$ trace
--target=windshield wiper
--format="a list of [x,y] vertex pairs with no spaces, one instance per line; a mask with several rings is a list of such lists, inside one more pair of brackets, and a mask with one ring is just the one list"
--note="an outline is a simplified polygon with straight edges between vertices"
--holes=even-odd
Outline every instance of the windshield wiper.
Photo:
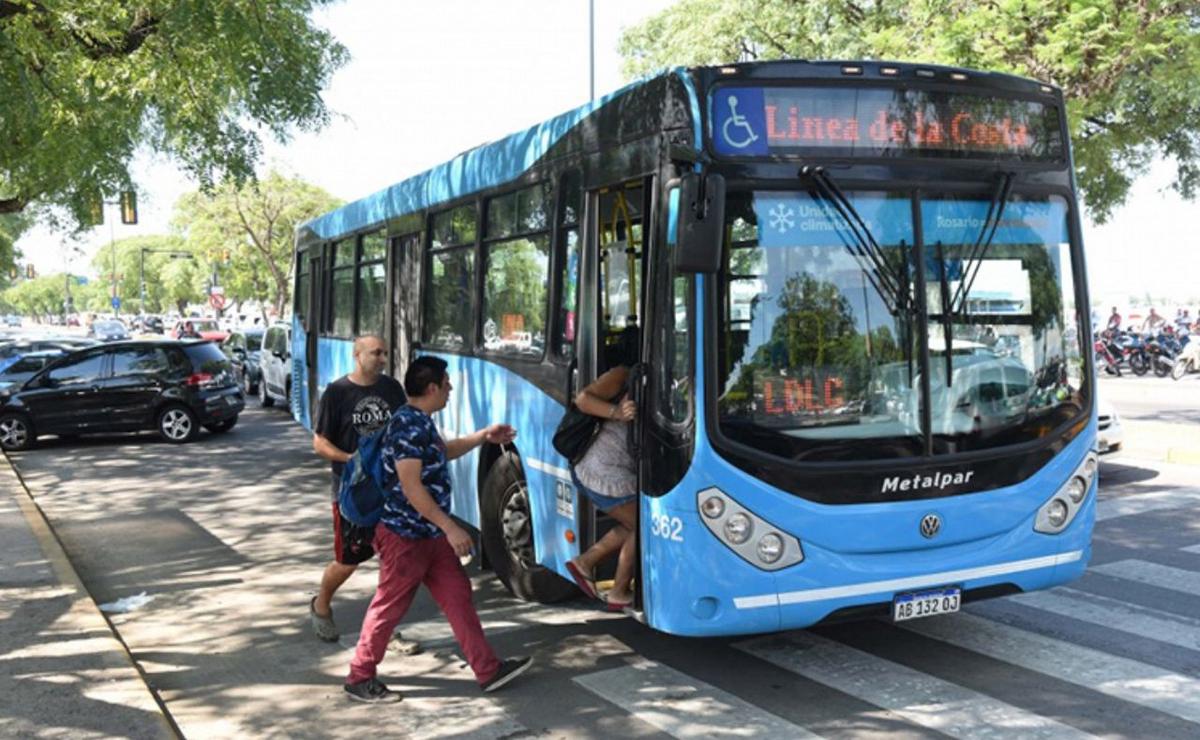
[[[951,307],[955,316],[964,311],[967,298],[993,240],[1009,198],[1014,174],[1009,172],[1002,174],[991,200],[985,219],[978,236],[969,253],[963,269],[960,284],[951,303]],[[943,262],[943,279],[945,267]]]
[[941,298],[941,316],[945,346],[946,388],[952,387],[953,361],[953,318],[965,313],[967,298],[994,238],[1011,192],[1013,173],[1002,173],[989,204],[988,210],[978,236],[968,253],[966,261],[960,271],[960,283],[952,299],[949,293],[949,273],[942,242],[938,240],[935,245]]
[[[907,307],[907,293],[900,288],[902,280],[887,263],[886,255],[853,205],[823,168],[806,166],[801,169],[800,174],[811,176],[818,192],[812,194],[813,200],[824,200],[838,213],[853,238],[853,243],[844,243],[848,250],[859,261],[864,273],[875,289],[887,303],[889,311],[895,316]],[[843,229],[838,229],[839,236],[843,236]]]

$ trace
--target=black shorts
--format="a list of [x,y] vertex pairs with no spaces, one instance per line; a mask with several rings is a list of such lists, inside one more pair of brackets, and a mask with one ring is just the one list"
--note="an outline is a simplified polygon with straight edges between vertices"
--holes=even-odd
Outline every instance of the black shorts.
[[345,565],[357,565],[370,559],[375,553],[373,546],[374,528],[365,528],[356,526],[342,516],[337,501],[332,503],[334,522],[334,554],[336,562]]

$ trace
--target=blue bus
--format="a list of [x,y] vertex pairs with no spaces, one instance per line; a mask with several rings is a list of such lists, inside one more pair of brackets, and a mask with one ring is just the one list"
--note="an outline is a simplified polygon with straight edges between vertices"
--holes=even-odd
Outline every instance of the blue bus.
[[506,420],[521,434],[510,451],[485,446],[453,463],[453,514],[476,532],[485,564],[519,598],[551,603],[576,594],[564,565],[613,524],[573,489],[568,463],[550,444],[569,399],[608,367],[615,342],[633,326],[641,340],[634,393],[639,412],[633,431],[639,462],[639,550],[635,614],[656,630],[692,636],[758,633],[880,614],[897,621],[958,610],[966,601],[1055,586],[1080,576],[1089,558],[1097,487],[1096,425],[1083,250],[1062,91],[1014,76],[913,64],[782,61],[670,70],[451,160],[305,223],[297,231],[290,410],[309,429],[322,388],[351,369],[351,338],[370,331],[387,339],[396,376],[417,353],[445,358],[456,390],[437,422],[451,436]]

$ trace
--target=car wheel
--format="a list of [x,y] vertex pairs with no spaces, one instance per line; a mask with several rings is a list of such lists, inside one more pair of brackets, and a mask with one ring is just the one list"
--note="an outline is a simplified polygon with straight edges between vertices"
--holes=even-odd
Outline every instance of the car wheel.
[[242,380],[242,384],[244,395],[248,397],[254,396],[257,392],[257,387],[253,382],[249,374],[244,374]]
[[554,603],[573,597],[577,590],[574,584],[534,561],[534,524],[530,509],[527,488],[515,469],[517,457],[506,452],[492,466],[484,483],[482,507],[483,516],[482,543],[491,566],[502,583],[517,598],[544,603]]
[[225,420],[211,424],[205,425],[205,428],[212,433],[224,433],[230,431],[236,424],[239,417],[235,416]]
[[260,402],[263,407],[272,407],[275,403],[274,398],[270,396],[265,378],[263,378],[259,384],[258,393]]
[[195,439],[199,431],[199,426],[195,414],[185,406],[179,405],[169,405],[159,412],[158,418],[157,429],[160,435],[165,441],[176,444],[189,442]]
[[17,451],[26,450],[31,447],[36,438],[32,424],[27,416],[16,413],[6,413],[0,417],[0,448],[6,451]]

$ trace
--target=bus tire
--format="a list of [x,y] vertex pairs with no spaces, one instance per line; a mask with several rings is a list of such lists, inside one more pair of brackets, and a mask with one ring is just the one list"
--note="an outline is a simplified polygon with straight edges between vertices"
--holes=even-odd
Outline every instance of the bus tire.
[[533,524],[526,487],[516,471],[517,457],[510,453],[504,453],[492,465],[484,482],[481,505],[482,523],[481,538],[489,563],[504,586],[518,599],[543,603],[556,603],[573,597],[576,592],[574,585],[557,574],[534,561]]

